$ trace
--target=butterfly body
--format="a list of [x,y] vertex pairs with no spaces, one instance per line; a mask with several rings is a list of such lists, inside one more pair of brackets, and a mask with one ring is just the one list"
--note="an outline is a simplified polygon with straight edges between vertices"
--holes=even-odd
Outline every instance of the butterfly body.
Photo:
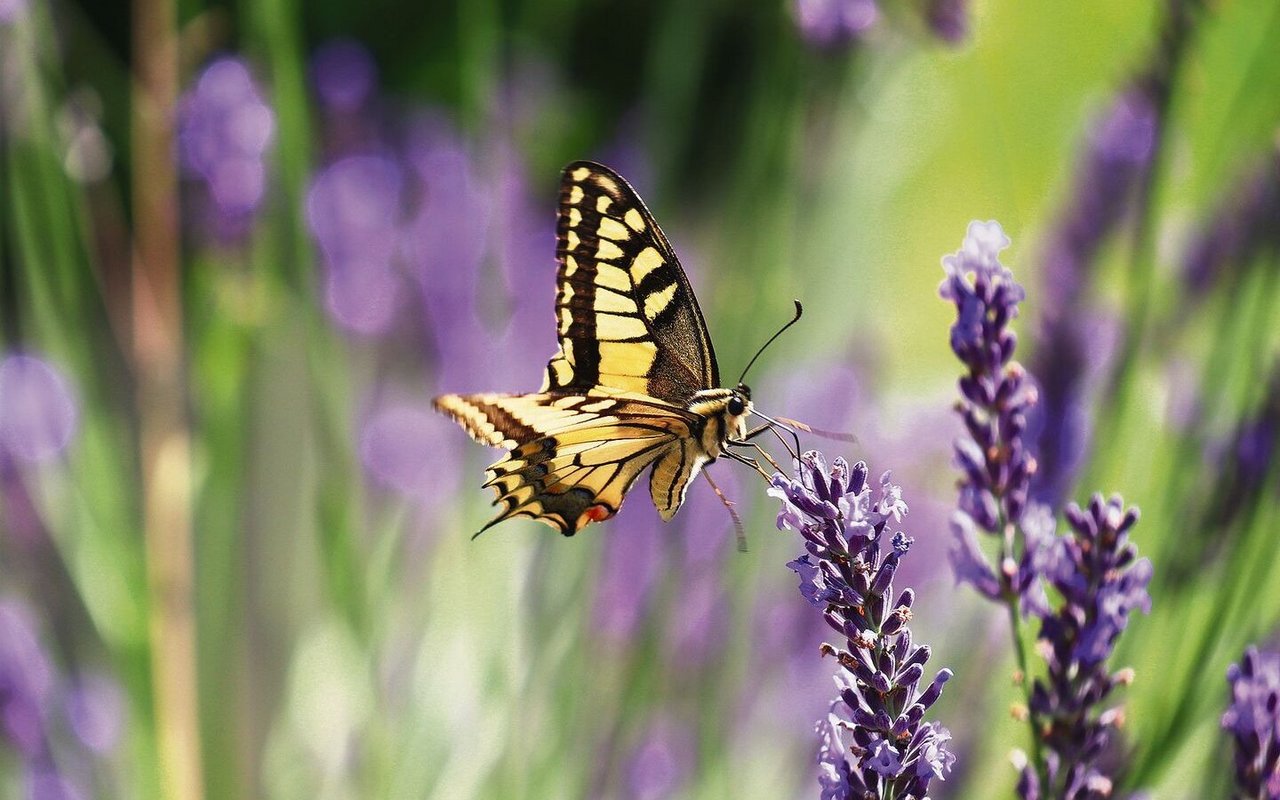
[[720,388],[714,352],[692,289],[669,243],[633,189],[612,169],[588,162],[574,162],[563,171],[558,215],[556,321],[560,347],[549,363],[539,393],[444,395],[435,399],[436,408],[454,418],[476,441],[510,451],[488,469],[486,486],[494,487],[501,512],[486,528],[511,517],[529,516],[570,535],[588,524],[616,515],[625,496],[646,469],[650,471],[650,494],[663,519],[671,519],[682,503],[689,483],[705,465],[720,456],[727,442],[744,439],[752,406],[748,387]]

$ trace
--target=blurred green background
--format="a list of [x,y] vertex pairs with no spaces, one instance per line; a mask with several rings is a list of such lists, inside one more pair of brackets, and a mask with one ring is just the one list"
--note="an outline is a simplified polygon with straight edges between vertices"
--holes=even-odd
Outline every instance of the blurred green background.
[[1160,798],[1227,797],[1229,755],[1217,724],[1226,700],[1225,670],[1249,641],[1269,641],[1280,611],[1280,477],[1274,464],[1280,437],[1280,157],[1280,5],[1262,0],[1043,3],[896,0],[387,2],[113,3],[0,0],[0,707],[0,797],[776,798],[816,796],[813,724],[834,696],[821,619],[794,589],[799,540],[774,529],[775,508],[757,477],[730,464],[714,469],[748,523],[749,552],[735,552],[730,518],[700,482],[673,524],[663,525],[642,491],[618,518],[567,541],[526,520],[469,538],[491,515],[481,471],[493,456],[429,410],[439,391],[534,390],[553,347],[554,205],[560,166],[579,157],[604,161],[632,180],[672,240],[700,298],[727,381],[802,299],[806,317],[763,358],[750,379],[760,409],[857,436],[857,444],[805,442],[895,472],[913,510],[903,526],[917,541],[900,578],[919,590],[912,630],[956,676],[933,715],[952,730],[959,763],[934,797],[1012,797],[1011,748],[1026,747],[1004,617],[950,577],[947,517],[954,504],[952,307],[937,298],[940,257],[957,249],[970,219],[998,219],[1014,241],[1004,258],[1029,294],[1018,323],[1020,358],[1043,383],[1041,497],[1055,503],[1118,490],[1144,511],[1134,539],[1155,564],[1152,613],[1132,622],[1113,663],[1137,668],[1126,702],[1127,787]]

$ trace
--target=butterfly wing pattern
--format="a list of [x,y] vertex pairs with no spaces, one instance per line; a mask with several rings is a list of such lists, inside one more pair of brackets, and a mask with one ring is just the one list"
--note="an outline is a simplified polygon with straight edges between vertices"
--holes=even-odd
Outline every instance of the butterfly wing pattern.
[[557,258],[559,262],[556,308],[560,350],[549,362],[544,390],[587,390],[602,385],[639,393],[683,407],[696,391],[719,386],[718,370],[706,326],[686,276],[670,245],[642,201],[625,180],[608,168],[587,162],[577,162],[566,167],[562,177],[557,229]]
[[486,486],[494,487],[501,512],[484,529],[511,517],[530,516],[571,536],[584,525],[616,515],[628,490],[651,464],[650,493],[663,519],[670,519],[680,507],[689,481],[711,456],[703,442],[711,412],[721,408],[724,401],[712,401],[707,414],[699,413],[698,393],[719,385],[718,369],[706,326],[687,279],[669,243],[638,196],[622,177],[603,165],[577,161],[566,167],[562,176],[557,229],[558,280],[555,306],[559,348],[548,364],[543,388],[536,394],[445,395],[435,399],[436,408],[453,417],[476,441],[510,451],[488,469]]

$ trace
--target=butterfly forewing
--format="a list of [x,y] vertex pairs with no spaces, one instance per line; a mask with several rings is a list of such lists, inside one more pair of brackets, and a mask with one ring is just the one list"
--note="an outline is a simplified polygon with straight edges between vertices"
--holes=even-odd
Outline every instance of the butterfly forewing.
[[566,168],[562,176],[557,228],[558,275],[556,317],[560,348],[548,365],[543,391],[588,391],[598,385],[645,395],[683,407],[696,391],[719,386],[718,370],[706,326],[687,279],[671,247],[639,197],[623,178],[603,165],[577,161]]

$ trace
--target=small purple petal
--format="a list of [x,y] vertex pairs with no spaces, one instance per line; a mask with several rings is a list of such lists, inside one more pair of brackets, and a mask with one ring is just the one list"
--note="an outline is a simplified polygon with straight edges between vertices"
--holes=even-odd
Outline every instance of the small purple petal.
[[440,455],[449,451],[453,433],[452,427],[446,419],[426,408],[405,404],[390,406],[375,413],[365,422],[360,432],[359,453],[362,465],[375,480],[408,498],[422,502],[436,502],[448,498],[457,487],[457,471],[448,467],[449,460]]
[[66,713],[71,729],[83,744],[92,751],[99,754],[107,754],[114,750],[120,739],[125,726],[126,703],[123,691],[119,683],[103,673],[89,673],[81,678],[71,689],[66,699]]
[[862,763],[866,767],[878,773],[886,778],[896,777],[902,770],[903,766],[898,753],[889,742],[883,739],[878,739],[870,748]]
[[34,463],[42,463],[54,459],[67,448],[77,428],[79,413],[71,392],[63,375],[49,363],[36,357],[24,355],[11,355],[0,361],[0,447],[19,460]]
[[873,26],[879,17],[879,10],[874,0],[793,0],[792,11],[797,27],[805,40],[819,47],[832,47],[849,43],[863,34]]
[[365,103],[373,91],[377,82],[377,69],[370,52],[361,44],[351,39],[335,39],[318,48],[312,59],[311,70],[316,92],[324,106],[334,111],[349,113],[358,111]]

